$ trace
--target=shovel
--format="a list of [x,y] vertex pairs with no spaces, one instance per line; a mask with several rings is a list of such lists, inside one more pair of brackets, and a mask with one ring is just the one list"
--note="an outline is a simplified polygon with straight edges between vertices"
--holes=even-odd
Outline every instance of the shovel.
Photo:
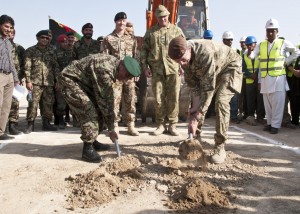
[[117,138],[114,142],[114,144],[115,144],[118,157],[122,156],[121,155],[121,152],[119,146],[119,144]]

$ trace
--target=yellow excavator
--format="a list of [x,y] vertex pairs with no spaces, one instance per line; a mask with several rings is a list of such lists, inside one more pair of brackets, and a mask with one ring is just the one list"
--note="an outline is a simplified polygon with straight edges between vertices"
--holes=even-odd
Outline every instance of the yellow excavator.
[[[157,20],[154,14],[156,10],[159,5],[163,5],[167,8],[170,13],[169,17],[169,21],[173,24],[175,24],[181,28],[185,35],[187,39],[198,39],[203,38],[203,34],[205,30],[209,29],[208,8],[208,0],[188,0],[190,1],[182,0],[148,0],[148,7],[146,11],[146,28],[149,29],[157,23]],[[146,77],[142,74],[141,79],[142,83],[140,89],[141,103],[141,116],[142,122],[146,122],[146,117],[151,117],[153,122],[155,121],[154,100],[150,84],[152,84],[150,80],[147,81]],[[179,119],[184,121],[188,118],[186,113],[189,107],[190,101],[188,89],[182,78],[181,90],[180,92]]]

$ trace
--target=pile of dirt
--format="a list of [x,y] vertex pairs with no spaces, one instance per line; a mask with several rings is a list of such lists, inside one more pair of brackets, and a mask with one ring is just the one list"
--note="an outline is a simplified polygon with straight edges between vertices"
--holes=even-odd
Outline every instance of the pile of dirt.
[[139,169],[140,164],[139,160],[134,157],[129,155],[130,156],[124,156],[116,159],[112,162],[100,165],[100,167],[85,174],[77,174],[76,177],[69,176],[66,180],[67,180],[72,191],[68,199],[70,205],[72,210],[78,207],[85,208],[93,207],[99,205],[110,202],[116,197],[131,191],[137,190],[141,181],[142,173]]
[[193,163],[193,161],[182,161],[182,154],[190,154],[185,156],[186,160],[202,159],[204,155],[213,152],[208,149],[204,152],[198,142],[188,141],[188,147],[181,148],[182,153],[178,155],[180,145],[179,142],[160,142],[156,144],[136,144],[133,151],[132,146],[122,147],[123,156],[116,158],[108,158],[95,169],[86,174],[79,174],[75,176],[70,176],[66,179],[69,183],[70,191],[68,201],[70,209],[96,207],[110,202],[118,197],[128,197],[133,191],[138,192],[146,191],[150,188],[164,195],[167,199],[164,204],[176,213],[222,213],[236,209],[232,205],[236,198],[236,194],[253,179],[264,173],[263,168],[256,167],[254,162],[243,158],[232,152],[228,152],[226,162],[218,165],[207,163],[207,168]]

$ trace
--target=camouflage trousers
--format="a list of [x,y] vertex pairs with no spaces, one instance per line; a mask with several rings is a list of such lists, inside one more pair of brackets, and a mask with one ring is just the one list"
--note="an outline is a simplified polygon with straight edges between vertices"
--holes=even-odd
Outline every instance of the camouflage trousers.
[[[231,89],[228,87],[228,83],[223,82],[225,83],[218,84],[220,85],[216,88],[215,95],[215,102],[216,122],[216,133],[214,136],[215,141],[215,145],[218,146],[225,143],[228,138],[227,132],[229,127],[230,115],[230,104],[229,104],[232,97],[234,96],[235,92]],[[204,116],[199,123],[198,125],[198,129],[201,129],[204,121]]]
[[155,100],[156,120],[156,122],[160,124],[169,122],[171,124],[178,123],[179,105],[180,80],[180,76],[178,74],[174,74],[168,75],[167,76],[154,73],[152,77],[152,88]]
[[11,107],[9,115],[9,122],[16,123],[18,122],[19,116],[19,101],[15,98],[13,96],[12,100]]
[[27,121],[34,121],[37,115],[37,109],[40,102],[41,100],[42,104],[41,109],[41,113],[42,117],[49,120],[49,121],[52,119],[53,113],[54,93],[53,86],[45,86],[33,85],[32,96],[32,101],[28,102],[27,115]]
[[125,105],[125,116],[124,120],[128,123],[133,122],[135,121],[136,107],[137,100],[136,91],[135,86],[136,88],[136,84],[133,78],[130,79],[125,81],[116,81],[113,88],[114,92],[114,98],[115,96],[114,103],[114,109],[115,121],[119,122],[120,120],[120,107],[122,99],[122,97]]
[[100,110],[95,103],[96,103],[95,99],[87,94],[85,90],[83,90],[78,83],[72,82],[67,79],[62,80],[63,88],[63,96],[71,111],[76,117],[81,127],[81,138],[83,142],[92,143],[96,140],[99,134],[99,127],[103,127],[103,118]]

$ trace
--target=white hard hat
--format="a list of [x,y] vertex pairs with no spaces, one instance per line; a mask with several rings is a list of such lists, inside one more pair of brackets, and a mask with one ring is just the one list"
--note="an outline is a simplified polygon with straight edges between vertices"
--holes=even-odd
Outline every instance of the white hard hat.
[[266,24],[265,28],[268,29],[279,29],[279,24],[277,20],[275,19],[269,19],[266,23]]
[[223,34],[222,38],[225,39],[234,39],[233,34],[231,31],[225,31]]
[[240,42],[245,42],[245,41],[247,37],[248,36],[244,36],[240,38]]

